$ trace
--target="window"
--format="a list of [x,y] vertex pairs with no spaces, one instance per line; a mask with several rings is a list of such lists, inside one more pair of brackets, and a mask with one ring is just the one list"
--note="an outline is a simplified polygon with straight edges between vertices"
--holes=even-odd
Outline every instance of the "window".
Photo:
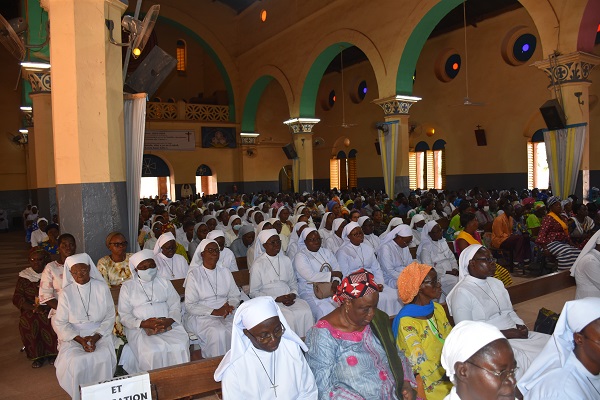
[[434,144],[431,151],[428,144],[424,142],[420,142],[415,146],[415,150],[409,153],[409,183],[410,189],[433,189],[444,189],[446,184],[445,177],[446,174],[445,169],[445,140],[437,140]]
[[545,143],[543,140],[543,130],[541,129],[534,133],[531,142],[527,142],[528,172],[528,187],[530,190],[534,188],[544,189],[548,189],[549,185],[549,169],[547,161],[546,148]]
[[210,167],[202,163],[196,170],[196,177],[195,181],[196,185],[196,192],[204,195],[217,194],[217,178],[216,174],[212,171]]
[[344,151],[339,151],[337,155],[334,158],[330,159],[330,189],[336,188],[342,190],[351,188],[355,188],[358,186],[357,181],[357,162],[356,158],[357,150],[355,149],[351,149],[347,157]]
[[185,73],[186,69],[187,58],[186,49],[186,42],[183,40],[179,39],[178,41],[177,39],[176,57],[177,61],[177,69],[178,73]]

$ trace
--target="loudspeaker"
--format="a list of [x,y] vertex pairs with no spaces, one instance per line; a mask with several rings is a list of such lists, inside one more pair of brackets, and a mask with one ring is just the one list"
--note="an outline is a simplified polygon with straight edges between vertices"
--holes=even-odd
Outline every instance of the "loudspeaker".
[[486,146],[487,144],[486,137],[484,129],[476,129],[475,132],[475,136],[477,144],[477,146]]
[[282,149],[288,159],[293,159],[298,158],[298,156],[292,143],[289,143],[282,147]]
[[125,83],[126,87],[131,89],[137,93],[147,93],[150,98],[162,83],[177,65],[177,60],[165,52],[157,46],[154,46],[142,63],[128,78]]
[[381,154],[381,150],[380,143],[377,141],[374,143],[377,154],[378,155],[380,156]]
[[566,125],[566,118],[563,110],[559,103],[556,99],[552,99],[547,101],[540,107],[540,111],[548,129],[551,130],[564,129]]

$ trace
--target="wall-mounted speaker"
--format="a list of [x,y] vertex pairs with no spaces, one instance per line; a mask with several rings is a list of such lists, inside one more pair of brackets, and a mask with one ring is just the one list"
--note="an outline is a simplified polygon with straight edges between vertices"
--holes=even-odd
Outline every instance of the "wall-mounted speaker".
[[289,143],[282,147],[282,149],[288,159],[293,159],[298,158],[297,152],[296,151],[292,143]]
[[475,136],[477,144],[477,146],[486,146],[487,144],[486,136],[485,134],[485,130],[483,129],[476,129],[475,132]]
[[127,90],[131,89],[134,93],[147,93],[150,98],[177,65],[177,60],[155,45],[142,63],[128,78],[125,83]]
[[547,101],[540,107],[540,111],[548,129],[551,130],[564,129],[566,125],[566,118],[563,110],[559,103],[556,99],[552,99]]

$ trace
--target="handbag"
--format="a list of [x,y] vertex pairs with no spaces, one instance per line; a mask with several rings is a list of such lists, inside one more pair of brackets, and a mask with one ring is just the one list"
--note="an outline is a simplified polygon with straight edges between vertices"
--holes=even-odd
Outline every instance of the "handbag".
[[553,334],[555,328],[560,315],[550,310],[545,308],[541,308],[538,313],[538,315],[534,325],[534,331],[551,335]]
[[[332,282],[313,282],[313,289],[315,297],[319,299],[323,299],[333,297],[334,293],[332,289]],[[332,272],[332,268],[328,263],[324,263],[320,268],[320,272],[323,272],[325,270],[329,270],[329,272]]]

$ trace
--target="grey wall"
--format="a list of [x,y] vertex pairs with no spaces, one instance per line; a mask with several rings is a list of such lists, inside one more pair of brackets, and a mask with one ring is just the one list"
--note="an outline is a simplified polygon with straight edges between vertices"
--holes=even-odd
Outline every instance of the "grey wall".
[[10,190],[8,191],[0,191],[0,209],[3,209],[7,211],[8,217],[9,229],[23,229],[22,214],[30,200],[28,190]]

